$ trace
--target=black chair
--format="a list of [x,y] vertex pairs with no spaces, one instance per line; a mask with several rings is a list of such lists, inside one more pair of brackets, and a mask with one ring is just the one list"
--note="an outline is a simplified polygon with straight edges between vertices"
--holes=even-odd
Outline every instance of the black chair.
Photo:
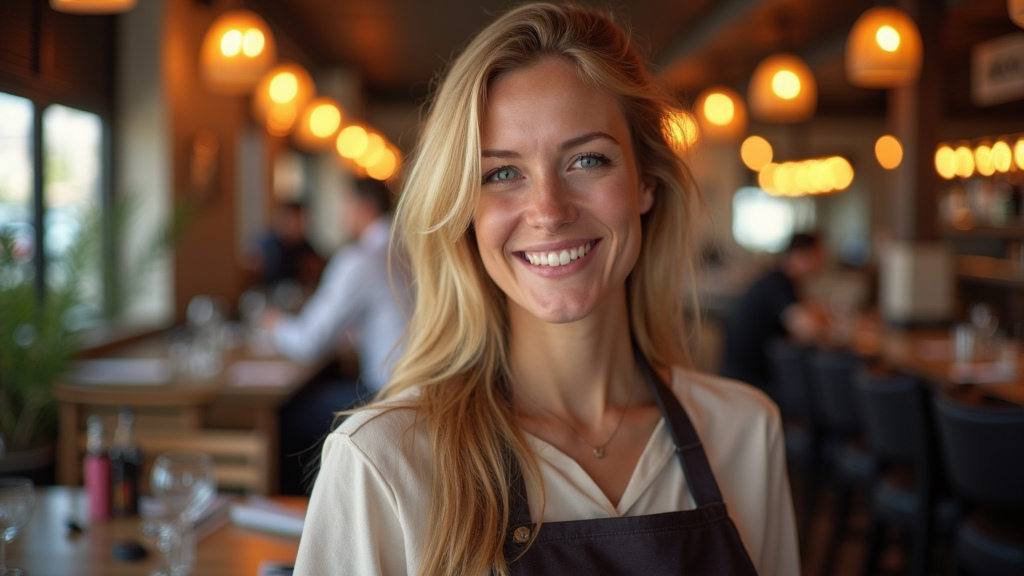
[[947,395],[936,395],[934,406],[941,450],[952,487],[965,504],[965,512],[957,524],[951,573],[975,576],[1024,575],[1024,408],[1010,405],[982,405],[967,403]]
[[767,352],[783,419],[787,462],[799,479],[799,492],[794,499],[798,507],[798,522],[801,550],[806,551],[806,537],[814,511],[820,474],[820,429],[815,418],[808,364],[810,348],[797,345],[785,340],[776,340],[769,345]]
[[910,376],[899,374],[881,374],[864,369],[855,378],[855,388],[861,408],[864,437],[869,448],[879,462],[880,474],[872,490],[871,505],[871,520],[865,557],[864,574],[870,576],[877,573],[885,526],[895,525],[910,533],[909,575],[914,576],[928,575],[932,546],[937,532],[949,533],[956,515],[956,507],[949,498],[939,498],[938,472],[928,401],[928,391]]
[[834,522],[820,573],[824,575],[832,574],[841,544],[847,535],[851,503],[855,491],[861,489],[866,490],[872,485],[876,475],[877,465],[875,458],[864,447],[860,436],[861,428],[861,419],[853,385],[854,376],[860,368],[862,361],[856,355],[843,351],[818,350],[811,355],[810,362],[816,418],[825,427],[822,448],[826,462],[830,463],[835,487],[835,503],[832,515]]

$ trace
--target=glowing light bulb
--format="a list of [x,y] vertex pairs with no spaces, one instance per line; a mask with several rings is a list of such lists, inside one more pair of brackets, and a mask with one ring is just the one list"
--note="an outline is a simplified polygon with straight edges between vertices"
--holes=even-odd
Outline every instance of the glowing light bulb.
[[772,78],[771,84],[773,92],[779,97],[786,100],[790,100],[799,95],[801,88],[801,84],[800,80],[796,74],[789,70],[779,70]]
[[325,103],[318,106],[310,113],[309,124],[311,132],[316,136],[321,138],[325,138],[331,135],[338,129],[341,119],[340,111],[334,105]]
[[774,181],[774,175],[779,164],[769,163],[761,169],[758,175],[758,183],[761,188],[770,194],[776,195],[778,191]]
[[275,102],[281,104],[286,103],[294,99],[298,91],[298,81],[294,74],[290,72],[282,72],[273,78],[270,83],[269,92],[271,99]]
[[221,53],[227,57],[232,57],[236,55],[241,51],[243,42],[243,35],[238,29],[231,29],[226,31],[221,38],[220,47]]
[[969,147],[965,146],[959,146],[954,151],[956,158],[956,175],[962,178],[968,178],[973,175],[975,168],[975,163],[973,154]]
[[844,158],[836,156],[828,159],[829,167],[833,177],[836,190],[845,190],[852,182],[854,178],[854,170],[848,161]]
[[719,93],[709,94],[704,103],[704,114],[708,121],[718,126],[724,126],[730,123],[733,119],[735,115],[735,107],[732,99],[724,94]]
[[1014,161],[1018,169],[1024,170],[1024,137],[1015,143],[1013,151],[1014,155]]
[[759,171],[771,162],[773,157],[773,150],[769,142],[757,135],[753,135],[744,140],[740,149],[741,159],[748,168],[754,171]]
[[937,172],[943,179],[951,179],[956,176],[957,166],[957,157],[955,152],[950,146],[942,145],[936,150],[934,162]]
[[1009,171],[1013,161],[1012,152],[1008,144],[1004,141],[998,141],[992,147],[992,159],[995,170],[1004,173]]
[[336,142],[336,147],[340,155],[346,158],[354,159],[362,154],[366,151],[368,142],[368,135],[365,129],[359,126],[352,125],[345,128],[339,133]]
[[395,153],[389,149],[385,149],[380,159],[376,164],[367,167],[367,174],[372,178],[383,181],[391,177],[394,173],[397,167],[397,157]]
[[875,39],[879,47],[885,51],[891,53],[896,51],[899,47],[901,39],[898,31],[890,25],[884,25],[879,27],[875,35]]
[[386,148],[386,143],[380,135],[375,133],[369,133],[367,136],[367,143],[364,152],[355,158],[356,163],[364,168],[368,168],[379,162]]
[[884,135],[877,140],[875,146],[875,152],[876,158],[881,166],[886,169],[893,169],[899,166],[902,160],[903,154],[903,150],[899,140],[890,135]]
[[256,57],[263,51],[265,44],[265,36],[261,31],[255,28],[250,28],[245,32],[242,43],[242,50],[245,55],[250,58]]
[[995,173],[995,168],[990,147],[984,144],[978,146],[974,151],[976,171],[983,176],[990,176]]

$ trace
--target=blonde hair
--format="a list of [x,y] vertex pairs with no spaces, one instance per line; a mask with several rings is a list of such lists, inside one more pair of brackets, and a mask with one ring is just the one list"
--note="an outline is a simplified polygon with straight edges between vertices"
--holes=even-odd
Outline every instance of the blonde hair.
[[481,181],[479,127],[488,85],[496,76],[550,58],[562,58],[573,65],[582,79],[605,90],[618,101],[631,130],[639,173],[656,181],[654,206],[642,219],[642,245],[639,259],[628,280],[631,327],[637,346],[652,364],[662,366],[688,364],[683,327],[683,281],[693,269],[687,254],[689,203],[695,192],[689,172],[666,135],[675,102],[653,84],[638,53],[611,18],[593,9],[570,5],[531,4],[515,8],[484,29],[453,62],[435,94],[397,209],[398,230],[410,264],[416,297],[404,351],[393,368],[393,378],[380,397],[390,398],[411,387],[421,389],[414,407],[430,438],[433,495],[419,575],[507,574],[503,544],[509,517],[509,478],[513,457],[536,494],[544,493],[536,461],[516,425],[508,397],[507,309],[504,295],[486,274],[475,244],[471,221]]

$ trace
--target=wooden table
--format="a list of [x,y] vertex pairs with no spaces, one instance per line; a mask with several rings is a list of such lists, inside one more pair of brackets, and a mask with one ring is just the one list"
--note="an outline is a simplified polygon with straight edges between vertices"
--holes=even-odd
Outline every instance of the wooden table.
[[[214,377],[200,378],[175,373],[163,384],[123,382],[114,384],[85,383],[66,378],[55,385],[54,394],[60,405],[60,425],[57,460],[57,480],[59,484],[74,485],[80,484],[84,421],[88,414],[105,410],[109,416],[120,404],[135,408],[139,427],[196,431],[210,428],[260,431],[266,443],[266,459],[269,476],[262,492],[275,493],[277,489],[278,433],[278,410],[321,369],[322,365],[303,365],[272,355],[258,354],[244,346],[224,353],[224,370]],[[168,359],[170,340],[164,336],[157,336],[112,352],[108,358]],[[254,384],[241,373],[263,366],[276,371],[281,376],[275,384]]]
[[1024,406],[1024,354],[1018,353],[1016,375],[1011,381],[1003,382],[966,384],[954,377],[954,361],[950,334],[950,330],[907,330],[885,329],[873,336],[860,334],[861,345],[853,347],[863,355],[877,357],[893,367],[917,377],[935,386],[948,387],[971,385],[982,395],[997,398]]
[[[145,576],[160,566],[160,553],[151,547],[147,556],[139,561],[127,562],[113,559],[112,544],[124,539],[144,540],[140,532],[140,519],[134,518],[105,520],[89,526],[85,520],[87,502],[80,488],[51,487],[37,489],[37,500],[32,518],[25,528],[8,547],[7,566],[22,568],[27,576]],[[237,527],[229,523],[197,543],[197,561],[192,576],[256,576],[259,564],[266,559],[292,563],[296,557],[299,539]],[[298,510],[306,510],[307,500],[301,497],[276,497],[276,501]],[[66,521],[73,518],[85,527],[85,531],[77,535],[68,535]]]

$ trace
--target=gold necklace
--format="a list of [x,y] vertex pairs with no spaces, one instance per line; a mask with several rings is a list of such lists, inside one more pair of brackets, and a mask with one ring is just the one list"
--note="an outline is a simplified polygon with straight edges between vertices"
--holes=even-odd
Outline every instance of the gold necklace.
[[581,435],[577,432],[575,428],[552,412],[549,411],[529,397],[524,394],[523,395],[529,402],[535,405],[538,409],[552,417],[567,427],[579,441],[590,447],[595,458],[600,459],[604,458],[605,452],[605,447],[613,440],[623,423],[626,411],[631,401],[635,386],[630,388],[630,392],[626,402],[621,412],[620,417],[614,430],[605,442],[599,445],[592,445]]

